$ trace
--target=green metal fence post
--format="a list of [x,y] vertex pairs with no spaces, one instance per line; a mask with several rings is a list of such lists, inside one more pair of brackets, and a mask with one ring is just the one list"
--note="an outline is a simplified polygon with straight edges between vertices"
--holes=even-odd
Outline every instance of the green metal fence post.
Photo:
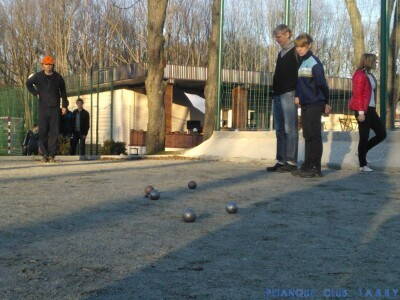
[[285,0],[285,24],[290,27],[291,26],[290,9],[291,4],[291,0]]
[[97,79],[97,96],[96,107],[97,105],[96,112],[96,155],[98,155],[99,154],[98,149],[99,128],[99,103],[100,85],[100,69],[98,70]]
[[111,95],[110,112],[110,140],[113,140],[113,117],[114,95],[114,67],[112,67],[111,70]]
[[78,99],[81,95],[80,96],[81,91],[81,78],[82,74],[80,74],[82,73],[78,74]]
[[221,111],[220,113],[221,103],[222,97],[221,97],[222,71],[222,58],[223,40],[223,36],[224,14],[224,0],[221,0],[220,5],[220,21],[219,36],[218,57],[218,73],[217,94],[217,98],[216,119],[216,124],[215,128],[217,131],[220,130],[220,117]]
[[380,89],[380,115],[383,123],[386,125],[386,110],[387,88],[387,83],[388,53],[387,55],[388,47],[389,34],[388,25],[388,0],[381,0],[381,14],[380,43],[380,82],[381,80]]
[[91,112],[90,121],[90,142],[91,140],[90,147],[90,153],[92,156],[93,152],[93,114],[93,67],[91,67],[90,72],[90,95],[91,103],[90,105],[91,109],[90,114]]
[[306,31],[309,35],[311,32],[311,2],[312,2],[311,0],[307,0],[307,26]]

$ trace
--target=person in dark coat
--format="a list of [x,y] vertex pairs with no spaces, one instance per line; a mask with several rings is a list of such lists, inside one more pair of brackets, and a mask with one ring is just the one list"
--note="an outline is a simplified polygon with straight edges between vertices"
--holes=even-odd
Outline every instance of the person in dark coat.
[[276,133],[277,142],[276,159],[276,165],[265,168],[269,172],[290,172],[297,169],[298,151],[298,122],[297,107],[294,103],[295,92],[297,83],[299,62],[296,54],[294,42],[292,40],[292,31],[287,25],[281,24],[274,29],[273,34],[275,41],[280,45],[281,49],[277,57],[276,66],[273,78],[273,110],[274,126]]
[[55,60],[50,56],[45,56],[42,61],[42,71],[35,74],[28,79],[26,83],[27,88],[34,96],[38,97],[39,131],[39,146],[44,162],[53,162],[57,151],[59,131],[60,121],[60,98],[62,98],[62,107],[67,108],[69,104],[66,93],[65,83],[63,77],[58,73],[54,71]]
[[79,155],[85,155],[85,143],[86,137],[90,127],[90,118],[89,114],[83,107],[84,102],[82,98],[77,98],[76,104],[78,108],[73,111],[73,133],[71,141],[70,154],[75,156],[78,143],[79,145]]
[[37,124],[34,124],[31,130],[28,130],[27,134],[25,136],[22,146],[22,154],[28,156],[32,155],[36,155],[38,154],[39,134],[39,130]]
[[313,177],[322,177],[321,166],[321,160],[323,151],[323,147],[321,129],[321,118],[322,114],[329,114],[331,110],[329,103],[329,88],[325,76],[324,68],[319,58],[315,56],[311,50],[313,39],[308,33],[302,33],[295,40],[296,51],[300,58],[300,66],[298,72],[298,77],[295,98],[295,104],[301,105],[301,118],[303,131],[303,135],[305,142],[305,158],[303,164],[300,169],[292,172],[294,176],[298,176],[306,178]]
[[60,130],[60,134],[65,138],[71,138],[73,133],[73,113],[67,108],[61,110],[61,115]]

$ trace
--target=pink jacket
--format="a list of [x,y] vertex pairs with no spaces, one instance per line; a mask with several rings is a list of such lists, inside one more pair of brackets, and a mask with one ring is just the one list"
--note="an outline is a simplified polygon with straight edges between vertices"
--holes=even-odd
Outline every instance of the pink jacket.
[[371,98],[372,88],[371,84],[365,71],[363,70],[357,70],[354,74],[352,80],[352,97],[349,103],[349,108],[354,111],[367,111],[369,104]]

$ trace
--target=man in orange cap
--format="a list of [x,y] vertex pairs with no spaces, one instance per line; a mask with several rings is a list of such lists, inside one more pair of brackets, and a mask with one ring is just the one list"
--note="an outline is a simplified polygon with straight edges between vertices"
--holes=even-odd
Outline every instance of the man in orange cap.
[[49,56],[45,56],[42,60],[42,71],[36,73],[27,80],[26,85],[28,89],[33,95],[38,97],[39,131],[39,142],[40,152],[42,153],[44,162],[53,162],[57,151],[57,142],[59,134],[60,118],[60,98],[62,98],[62,110],[67,110],[69,103],[67,99],[65,84],[64,80],[60,74],[54,71],[55,62],[53,57]]

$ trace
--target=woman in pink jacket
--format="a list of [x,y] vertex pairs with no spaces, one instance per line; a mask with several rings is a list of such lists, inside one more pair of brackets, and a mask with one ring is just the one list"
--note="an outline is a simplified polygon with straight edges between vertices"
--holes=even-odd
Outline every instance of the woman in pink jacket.
[[[366,158],[368,151],[386,138],[386,133],[385,126],[379,117],[376,111],[376,93],[377,81],[371,71],[376,68],[376,55],[367,53],[362,55],[362,56],[358,67],[352,78],[352,97],[349,103],[349,108],[355,112],[355,115],[358,122],[360,139],[358,146],[358,153],[360,168],[360,172],[370,172],[374,170],[368,166]],[[375,136],[369,139],[369,134],[371,128],[375,132]]]

